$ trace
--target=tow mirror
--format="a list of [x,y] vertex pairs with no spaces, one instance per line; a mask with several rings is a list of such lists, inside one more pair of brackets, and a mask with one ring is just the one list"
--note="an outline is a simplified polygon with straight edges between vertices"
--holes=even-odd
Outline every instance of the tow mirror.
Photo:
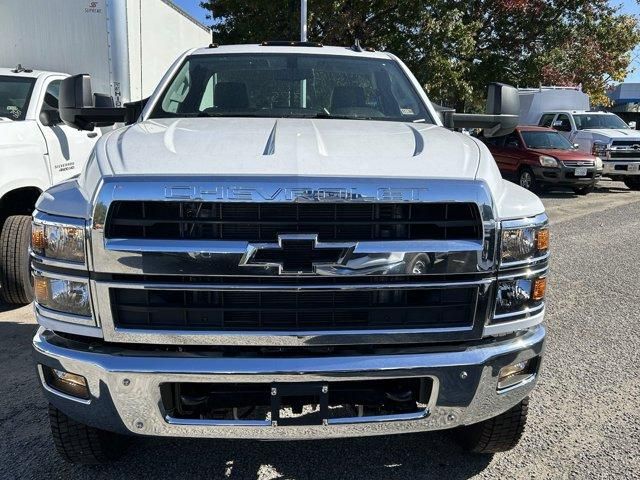
[[58,125],[62,122],[59,112],[56,110],[50,109],[42,110],[39,116],[39,119],[43,126],[48,126],[52,127]]
[[93,94],[91,84],[91,77],[85,73],[66,78],[61,82],[59,100],[60,117],[65,124],[80,130],[92,130],[96,127],[110,126],[125,121],[126,108],[115,108],[112,97],[105,94]]
[[450,110],[443,111],[444,125],[449,128],[482,128],[485,137],[497,137],[506,135],[514,131],[518,124],[519,118],[520,103],[517,89],[509,85],[500,83],[490,83],[488,87],[488,91],[485,114],[472,114],[456,113]]

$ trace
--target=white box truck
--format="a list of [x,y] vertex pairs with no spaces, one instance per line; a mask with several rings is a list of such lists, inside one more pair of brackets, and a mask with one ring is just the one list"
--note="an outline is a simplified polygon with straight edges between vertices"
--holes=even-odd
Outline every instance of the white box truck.
[[520,123],[526,125],[537,125],[556,129],[571,142],[575,144],[578,150],[601,157],[603,164],[603,176],[622,181],[632,190],[640,190],[640,133],[626,123],[614,113],[601,111],[590,111],[589,96],[578,88],[570,87],[540,87],[519,89],[520,105]]
[[33,292],[28,265],[28,244],[30,236],[30,216],[40,194],[52,185],[78,174],[83,167],[101,133],[99,129],[81,132],[63,124],[58,114],[58,98],[60,82],[70,74],[89,73],[95,81],[95,90],[113,98],[116,106],[149,96],[169,66],[188,48],[207,45],[210,41],[209,30],[166,0],[28,0],[3,0],[0,4],[0,31],[3,35],[0,50],[0,303],[30,303]]

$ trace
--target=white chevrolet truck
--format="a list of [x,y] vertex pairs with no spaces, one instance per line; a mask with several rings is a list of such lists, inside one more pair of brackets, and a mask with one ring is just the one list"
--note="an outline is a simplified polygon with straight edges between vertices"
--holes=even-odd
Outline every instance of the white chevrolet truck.
[[543,323],[549,251],[548,219],[538,197],[503,179],[485,145],[450,128],[484,127],[488,135],[503,135],[517,126],[518,96],[515,88],[492,83],[484,116],[444,112],[441,120],[408,67],[391,54],[299,42],[266,42],[260,45],[212,47],[189,51],[176,61],[151,97],[132,109],[95,108],[88,75],[72,76],[61,85],[62,120],[82,130],[97,122],[124,121],[130,125],[102,136],[82,174],[42,194],[34,214],[31,252],[39,329],[33,341],[38,374],[49,403],[51,430],[59,453],[70,462],[95,463],[117,458],[131,435],[286,440],[392,434],[454,429],[463,445],[473,452],[490,453],[514,448],[523,433],[530,394],[538,378],[545,336]]
[[81,131],[62,123],[58,113],[58,98],[60,82],[69,75],[59,73],[39,71],[18,67],[14,68],[0,68],[0,302],[19,304],[30,303],[33,298],[28,250],[30,241],[31,215],[40,194],[54,184],[79,174],[100,135],[100,130]]

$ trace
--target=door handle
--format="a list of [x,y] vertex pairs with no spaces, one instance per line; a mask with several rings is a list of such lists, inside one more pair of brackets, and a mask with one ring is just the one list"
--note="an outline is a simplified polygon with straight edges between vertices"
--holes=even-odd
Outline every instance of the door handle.
[[89,138],[93,138],[97,137],[98,134],[95,132],[91,132],[87,133],[87,135]]

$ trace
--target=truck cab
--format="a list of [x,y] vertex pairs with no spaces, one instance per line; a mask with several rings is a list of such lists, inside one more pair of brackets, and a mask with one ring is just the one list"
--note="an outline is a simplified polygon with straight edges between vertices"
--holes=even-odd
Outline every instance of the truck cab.
[[29,270],[28,250],[30,235],[30,217],[40,194],[51,186],[78,174],[81,170],[100,135],[100,130],[80,131],[65,124],[60,119],[58,101],[60,84],[68,75],[61,73],[38,71],[18,67],[14,68],[0,68],[0,295],[0,299],[7,303],[20,304],[31,302],[33,294]]

